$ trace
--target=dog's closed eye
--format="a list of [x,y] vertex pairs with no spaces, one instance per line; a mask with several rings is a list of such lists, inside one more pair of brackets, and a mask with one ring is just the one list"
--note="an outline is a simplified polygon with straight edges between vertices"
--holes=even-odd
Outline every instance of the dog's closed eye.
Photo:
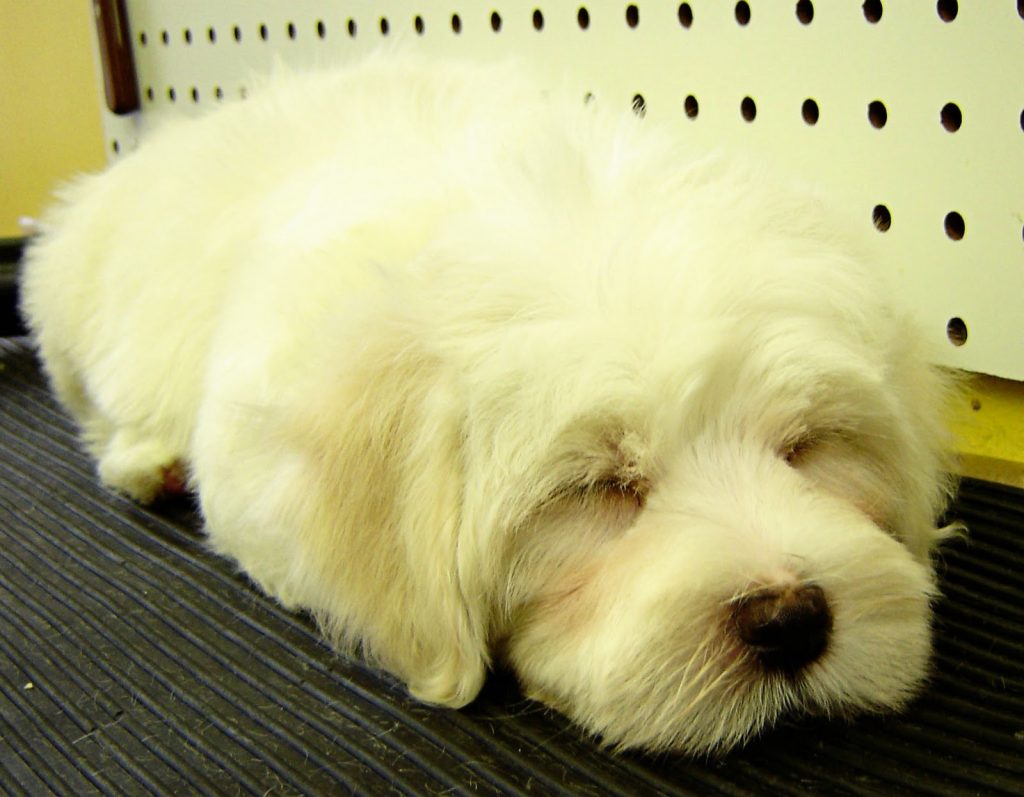
[[786,443],[778,449],[780,457],[791,467],[798,468],[808,462],[816,453],[835,448],[842,445],[850,440],[849,433],[839,428],[828,428],[804,431],[794,436]]
[[614,475],[600,479],[588,487],[587,492],[600,498],[627,507],[643,508],[650,490],[650,484],[647,479],[638,475],[633,474],[629,475]]
[[799,466],[806,458],[809,453],[815,446],[817,440],[813,435],[807,434],[783,446],[780,450],[780,455],[788,465],[795,467]]
[[779,449],[779,455],[789,466],[797,468],[806,462],[814,452],[820,449],[824,443],[839,438],[842,434],[833,430],[815,430],[811,431],[804,431],[793,437]]

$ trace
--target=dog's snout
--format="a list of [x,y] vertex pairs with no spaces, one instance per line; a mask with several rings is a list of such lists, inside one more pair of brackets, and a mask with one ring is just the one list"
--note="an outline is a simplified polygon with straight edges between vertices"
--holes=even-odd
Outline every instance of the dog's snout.
[[734,604],[733,617],[737,635],[756,655],[761,664],[769,669],[793,673],[817,659],[826,649],[832,628],[832,613],[824,590],[816,584],[764,589],[745,597]]

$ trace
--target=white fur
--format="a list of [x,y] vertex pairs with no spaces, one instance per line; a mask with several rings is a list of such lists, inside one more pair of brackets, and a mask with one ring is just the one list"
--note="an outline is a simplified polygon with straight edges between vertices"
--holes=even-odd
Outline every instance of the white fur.
[[[145,502],[160,494],[168,469],[184,464],[201,499],[211,543],[287,605],[312,609],[331,638],[400,676],[422,700],[458,707],[472,700],[496,656],[511,662],[528,693],[555,706],[612,745],[704,752],[728,748],[790,710],[835,713],[900,707],[926,678],[930,647],[931,550],[948,493],[941,428],[944,379],[925,364],[916,333],[888,303],[819,200],[717,158],[694,161],[685,144],[646,122],[537,89],[514,69],[379,56],[347,70],[277,77],[247,102],[159,130],[133,155],[69,188],[28,255],[23,304],[55,389],[80,424],[104,482]],[[761,670],[734,636],[727,616],[737,597],[762,587],[811,582],[826,590],[835,625],[826,653],[793,678]]]

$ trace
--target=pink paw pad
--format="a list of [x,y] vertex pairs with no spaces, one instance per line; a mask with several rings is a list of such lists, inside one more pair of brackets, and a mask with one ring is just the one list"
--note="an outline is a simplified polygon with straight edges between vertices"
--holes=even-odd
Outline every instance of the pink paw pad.
[[162,480],[161,495],[165,497],[178,497],[188,493],[187,478],[182,464],[176,461],[172,464],[161,468]]

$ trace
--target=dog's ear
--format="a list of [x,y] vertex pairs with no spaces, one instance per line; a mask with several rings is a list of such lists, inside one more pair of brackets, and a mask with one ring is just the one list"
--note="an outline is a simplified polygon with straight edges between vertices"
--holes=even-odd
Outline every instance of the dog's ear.
[[897,319],[902,328],[889,336],[891,344],[887,381],[895,399],[893,407],[898,432],[888,449],[891,453],[889,478],[903,496],[893,526],[901,531],[901,539],[919,559],[927,560],[936,543],[963,528],[957,522],[936,529],[935,521],[942,516],[956,491],[957,483],[956,441],[949,427],[954,406],[963,399],[966,382],[965,375],[929,364],[938,359],[935,352],[921,340],[920,332],[906,319]]
[[300,526],[303,568],[315,574],[316,584],[303,586],[303,592],[317,596],[316,614],[328,636],[346,648],[361,650],[368,659],[403,678],[414,697],[454,707],[468,703],[480,690],[488,664],[486,608],[462,592],[458,561],[463,487],[461,403],[442,358],[427,351],[410,328],[383,322],[354,343],[358,350],[339,351],[336,372],[325,374],[292,411],[290,439],[299,443],[309,484],[302,487],[307,499]]

